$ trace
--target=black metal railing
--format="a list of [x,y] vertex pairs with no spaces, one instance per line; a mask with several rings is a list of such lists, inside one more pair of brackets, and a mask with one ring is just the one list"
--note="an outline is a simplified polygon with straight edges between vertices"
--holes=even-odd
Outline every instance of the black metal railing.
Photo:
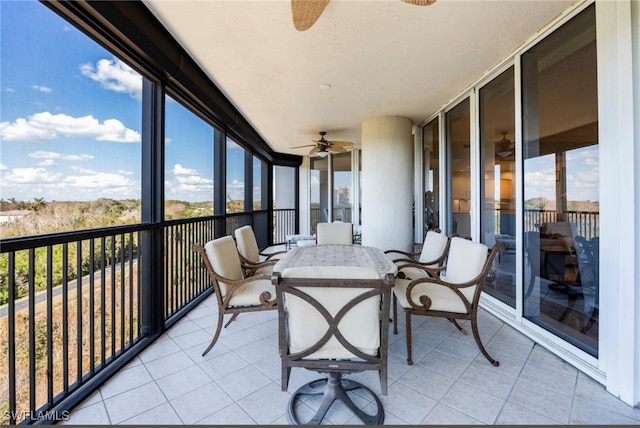
[[138,226],[116,228],[3,240],[0,255],[0,288],[3,292],[0,322],[2,337],[0,344],[0,383],[7,386],[0,391],[1,422],[5,424],[51,421],[62,419],[66,414],[51,411],[62,401],[119,358],[141,339],[140,257],[138,249],[143,228]]
[[524,210],[524,231],[539,231],[542,224],[561,221],[568,222],[575,224],[576,230],[576,234],[589,240],[600,235],[599,230],[600,221],[599,216],[599,212],[575,211],[570,211],[562,212],[547,210]]
[[210,281],[206,272],[202,267],[198,254],[192,250],[192,244],[204,245],[215,237],[215,220],[212,216],[207,218],[193,218],[177,221],[173,221],[164,227],[164,319],[168,320],[210,287]]
[[[310,210],[310,218],[311,232],[312,234],[316,232],[316,225],[320,222],[324,222],[328,221],[326,209],[322,209],[318,207],[311,207]],[[352,222],[352,207],[333,207],[333,221]]]
[[[8,386],[0,389],[0,423],[8,424],[58,421],[68,416],[68,409],[85,397],[105,379],[129,361],[159,334],[173,324],[211,291],[209,277],[192,245],[202,244],[245,224],[254,224],[264,236],[266,212],[241,213],[222,216],[169,220],[162,226],[137,225],[4,239],[0,249],[0,384]],[[277,210],[274,214],[274,234],[286,234],[295,232],[295,210]],[[156,255],[142,251],[156,233],[162,250]],[[154,300],[157,287],[148,285],[157,269],[157,280],[163,282],[162,297]],[[160,331],[155,331],[142,320],[161,318]],[[222,232],[216,235],[216,228],[222,228]]]

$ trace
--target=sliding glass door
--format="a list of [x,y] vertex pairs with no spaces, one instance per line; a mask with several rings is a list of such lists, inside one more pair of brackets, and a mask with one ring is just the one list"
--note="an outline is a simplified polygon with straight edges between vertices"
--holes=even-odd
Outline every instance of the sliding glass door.
[[524,316],[528,319],[594,356],[598,354],[599,288],[599,161],[598,136],[595,10],[593,5],[522,55],[524,205]]
[[480,150],[483,167],[481,183],[484,195],[480,198],[481,210],[481,241],[490,246],[501,244],[505,246],[505,251],[496,257],[492,274],[484,289],[485,292],[514,308],[516,307],[516,208],[515,187],[516,165],[514,71],[513,66],[509,68],[479,90]]
[[440,201],[440,137],[439,135],[440,131],[439,120],[436,118],[424,126],[422,130],[424,157],[424,221],[425,229],[423,235],[425,237],[427,230],[440,229],[440,211],[439,207]]
[[447,144],[448,154],[447,158],[450,174],[449,179],[450,199],[450,232],[465,237],[471,236],[471,222],[470,212],[472,203],[470,189],[471,178],[470,167],[471,163],[470,152],[470,102],[468,97],[446,113],[445,117],[447,134]]

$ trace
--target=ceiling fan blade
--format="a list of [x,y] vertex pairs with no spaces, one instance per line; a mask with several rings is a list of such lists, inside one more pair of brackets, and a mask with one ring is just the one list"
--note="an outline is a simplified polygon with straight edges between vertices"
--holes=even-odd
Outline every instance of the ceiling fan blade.
[[402,0],[403,2],[414,5],[423,6],[427,6],[432,4],[435,3],[436,0]]
[[317,147],[315,147],[309,151],[309,154],[310,156],[318,152],[319,150],[319,148]]
[[317,145],[314,144],[306,144],[308,145],[304,145],[298,146],[290,147],[290,149],[302,148],[307,147],[312,147]]
[[310,28],[318,19],[328,4],[330,0],[291,0],[291,7],[294,26],[298,31],[304,31]]
[[345,147],[352,146],[353,144],[352,142],[344,141],[329,141],[330,145],[334,146]]
[[347,150],[343,147],[330,147],[326,150],[332,153],[345,153],[346,151]]

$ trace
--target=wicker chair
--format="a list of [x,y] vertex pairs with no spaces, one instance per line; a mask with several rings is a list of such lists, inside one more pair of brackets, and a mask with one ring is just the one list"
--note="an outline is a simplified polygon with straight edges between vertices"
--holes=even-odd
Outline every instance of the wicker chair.
[[485,349],[480,339],[477,322],[478,305],[482,289],[495,257],[498,252],[504,251],[504,246],[497,244],[490,251],[485,244],[475,242],[459,237],[452,237],[448,253],[446,265],[436,268],[425,268],[431,276],[412,280],[408,279],[397,278],[393,289],[394,295],[405,311],[406,322],[407,360],[409,365],[413,364],[411,345],[411,315],[421,315],[447,318],[451,322],[464,334],[466,333],[456,320],[461,319],[470,321],[474,338],[481,352],[493,366],[498,366],[499,362],[493,359]]
[[[391,285],[382,280],[375,268],[322,266],[291,268],[287,269],[274,279],[277,291],[279,314],[279,339],[282,364],[281,386],[283,391],[287,391],[291,367],[300,367],[327,374],[328,378],[322,378],[305,384],[294,393],[289,401],[287,415],[290,423],[319,425],[334,402],[340,400],[367,425],[381,425],[384,420],[384,410],[380,401],[373,391],[360,383],[342,377],[347,374],[367,370],[375,370],[379,372],[382,396],[387,394],[387,359],[388,329],[386,325],[391,293]],[[304,395],[323,395],[317,413],[308,421],[301,421],[296,412],[299,408],[296,404]],[[367,413],[356,406],[347,393],[349,390],[368,397],[376,406],[376,414]]]
[[231,236],[225,236],[208,242],[204,247],[195,243],[192,248],[201,255],[202,262],[207,270],[213,286],[218,305],[218,321],[216,330],[211,342],[202,355],[206,355],[213,347],[218,339],[221,331],[224,315],[228,314],[232,315],[228,322],[224,325],[225,329],[241,313],[277,309],[276,302],[275,288],[272,284],[270,275],[258,275],[245,277],[235,242]]

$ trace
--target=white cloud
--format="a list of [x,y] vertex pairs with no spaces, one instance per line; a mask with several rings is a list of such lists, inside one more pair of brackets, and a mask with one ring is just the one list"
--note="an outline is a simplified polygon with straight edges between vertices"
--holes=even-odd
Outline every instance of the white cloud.
[[524,180],[525,184],[525,199],[530,199],[539,197],[543,197],[549,199],[555,199],[555,171],[534,171],[525,174]]
[[28,154],[28,156],[34,158],[38,159],[53,160],[81,161],[90,160],[94,159],[93,155],[84,154],[76,155],[64,155],[60,153],[52,152],[41,151],[37,151]]
[[227,139],[227,149],[232,150],[242,150],[242,147],[240,146],[234,141],[230,139]]
[[99,173],[96,171],[78,166],[75,165],[70,167],[71,170],[79,174],[88,175],[94,175]]
[[244,182],[237,180],[233,180],[232,182],[227,184],[227,195],[229,199],[236,200],[244,200]]
[[137,143],[142,140],[139,132],[125,127],[118,119],[108,119],[101,123],[91,115],[76,118],[63,114],[52,114],[48,112],[42,112],[31,115],[28,119],[20,118],[13,123],[5,122],[0,123],[0,137],[6,141],[14,141],[35,142],[55,139],[60,135],[75,137],[84,137],[93,138],[98,141],[108,141],[124,143]]
[[177,176],[182,175],[196,175],[198,174],[197,170],[186,168],[185,168],[180,164],[175,164],[172,173]]
[[0,171],[4,171],[9,169],[8,168],[5,164],[0,164]]
[[14,93],[15,91],[16,90],[10,87],[8,87],[4,90],[7,92]]
[[16,168],[3,174],[3,191],[9,197],[14,197],[19,200],[31,200],[34,196],[43,197],[47,200],[94,200],[99,197],[133,198],[140,199],[140,183],[118,173],[100,172],[77,167],[73,168],[73,175],[66,175],[59,172],[51,172],[44,168]]
[[32,85],[32,89],[45,93],[51,93],[52,91],[52,89],[51,88],[39,85]]
[[102,193],[109,193],[118,194],[122,190],[134,187],[137,188],[137,185],[131,180],[121,175],[113,173],[100,173],[86,170],[84,171],[77,171],[84,175],[68,176],[64,179],[64,184],[68,187],[80,190],[87,190],[96,191]]
[[52,173],[43,168],[15,168],[3,178],[3,184],[10,188],[12,183],[21,184],[49,183],[53,183],[59,181],[63,174],[56,173]]
[[211,200],[213,193],[214,184],[212,179],[202,177],[198,171],[194,169],[184,167],[180,164],[174,164],[172,172],[174,178],[166,180],[165,185],[166,197],[169,199],[175,199],[195,201],[204,201]]
[[136,99],[140,99],[142,91],[142,77],[130,67],[120,60],[116,58],[111,60],[105,59],[99,60],[95,66],[89,63],[80,65],[81,73],[99,83],[103,88],[120,93],[125,93]]
[[52,159],[46,159],[41,162],[40,162],[36,165],[44,167],[53,166],[57,165],[57,163]]

